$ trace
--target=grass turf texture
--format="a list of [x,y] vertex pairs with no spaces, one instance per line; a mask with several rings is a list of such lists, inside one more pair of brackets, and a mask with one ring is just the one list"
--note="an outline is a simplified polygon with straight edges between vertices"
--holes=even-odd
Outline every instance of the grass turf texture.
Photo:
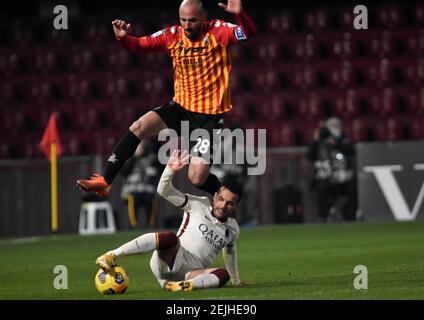
[[[138,236],[141,232],[123,232],[107,236],[79,236],[61,235],[29,239],[0,241],[0,254],[3,275],[0,279],[0,299],[101,299],[105,300],[124,299],[299,299],[424,299],[424,222],[331,224],[327,225],[280,225],[242,228],[238,248],[239,269],[241,278],[256,283],[248,287],[236,288],[229,283],[224,288],[175,293],[162,291],[150,270],[149,261],[151,254],[125,257],[119,261],[130,277],[129,288],[124,295],[104,296],[97,292],[94,283],[94,277],[98,269],[94,262],[97,256]],[[53,272],[55,265],[65,265],[68,269],[68,290],[54,290],[53,283],[56,276]],[[368,269],[368,290],[354,290],[353,283],[356,276],[353,271],[356,265],[365,265]],[[220,254],[213,266],[223,266],[223,260]]]

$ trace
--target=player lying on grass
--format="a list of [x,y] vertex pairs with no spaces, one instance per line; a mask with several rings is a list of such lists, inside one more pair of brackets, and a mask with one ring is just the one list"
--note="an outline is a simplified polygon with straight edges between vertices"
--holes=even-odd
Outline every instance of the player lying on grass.
[[[158,193],[174,205],[184,210],[184,217],[177,234],[170,232],[147,233],[99,257],[95,262],[107,271],[116,265],[116,260],[123,256],[153,252],[150,262],[151,269],[163,289],[171,291],[190,291],[194,289],[214,288],[222,286],[230,279],[234,285],[249,284],[239,280],[236,251],[236,242],[239,236],[239,227],[237,222],[233,217],[238,203],[242,195],[242,189],[238,185],[225,182],[214,196],[212,204],[207,197],[201,197],[182,193],[174,188],[172,184],[173,175],[187,164],[189,159],[188,153],[175,150],[172,154],[162,175],[157,189]],[[222,248],[226,268],[209,268]]]

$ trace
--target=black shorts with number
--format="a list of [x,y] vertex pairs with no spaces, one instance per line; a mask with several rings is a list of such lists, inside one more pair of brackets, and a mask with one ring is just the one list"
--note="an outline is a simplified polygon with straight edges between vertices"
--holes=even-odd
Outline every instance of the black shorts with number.
[[[152,110],[155,111],[165,123],[169,129],[175,130],[179,136],[184,136],[184,132],[181,131],[181,123],[184,121],[188,122],[188,131],[189,137],[184,137],[189,140],[189,148],[192,155],[204,156],[209,155],[212,162],[214,148],[216,148],[219,142],[220,134],[224,124],[224,114],[211,115],[193,112],[186,110],[177,103],[173,101],[167,103]],[[190,136],[195,129],[204,129],[207,136],[200,134],[193,134],[196,140],[190,141]]]

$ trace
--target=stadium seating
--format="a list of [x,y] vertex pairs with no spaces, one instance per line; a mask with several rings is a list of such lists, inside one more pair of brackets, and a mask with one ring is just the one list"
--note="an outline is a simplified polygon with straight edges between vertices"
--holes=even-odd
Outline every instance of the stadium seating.
[[[399,3],[369,5],[370,29],[357,31],[352,28],[354,16],[351,5],[336,5],[331,8],[313,5],[303,8],[276,6],[276,10],[252,14],[259,30],[257,37],[242,45],[230,47],[233,69],[230,83],[234,110],[226,116],[226,126],[268,128],[270,146],[283,146],[306,145],[320,122],[331,116],[338,116],[344,121],[347,134],[356,142],[424,138],[424,4],[418,3],[410,5]],[[126,51],[114,38],[107,15],[91,13],[83,18],[75,16],[74,27],[65,32],[52,29],[45,20],[28,17],[14,18],[9,34],[0,36],[0,71],[5,81],[0,82],[0,121],[2,136],[0,143],[0,158],[42,156],[37,147],[50,113],[57,110],[59,117],[59,127],[64,143],[64,154],[73,155],[92,153],[108,154],[122,133],[138,116],[172,98],[173,85],[170,59],[162,54],[136,54]],[[148,34],[162,27],[172,16],[165,7],[163,16],[154,20],[146,11],[133,22],[134,34]],[[21,133],[29,137],[16,140]]]

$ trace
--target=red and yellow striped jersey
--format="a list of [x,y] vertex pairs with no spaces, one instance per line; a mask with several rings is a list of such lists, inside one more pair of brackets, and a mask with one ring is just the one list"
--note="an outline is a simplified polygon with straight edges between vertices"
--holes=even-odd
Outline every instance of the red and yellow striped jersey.
[[199,40],[193,41],[187,38],[182,27],[177,25],[162,30],[152,35],[139,38],[127,36],[122,39],[124,46],[135,51],[159,51],[167,53],[172,59],[174,75],[174,95],[173,100],[189,111],[207,114],[219,114],[227,112],[232,109],[229,80],[231,69],[231,62],[228,48],[230,44],[234,44],[247,39],[247,35],[255,32],[246,32],[242,27],[219,20],[213,20],[205,25],[205,32]]

